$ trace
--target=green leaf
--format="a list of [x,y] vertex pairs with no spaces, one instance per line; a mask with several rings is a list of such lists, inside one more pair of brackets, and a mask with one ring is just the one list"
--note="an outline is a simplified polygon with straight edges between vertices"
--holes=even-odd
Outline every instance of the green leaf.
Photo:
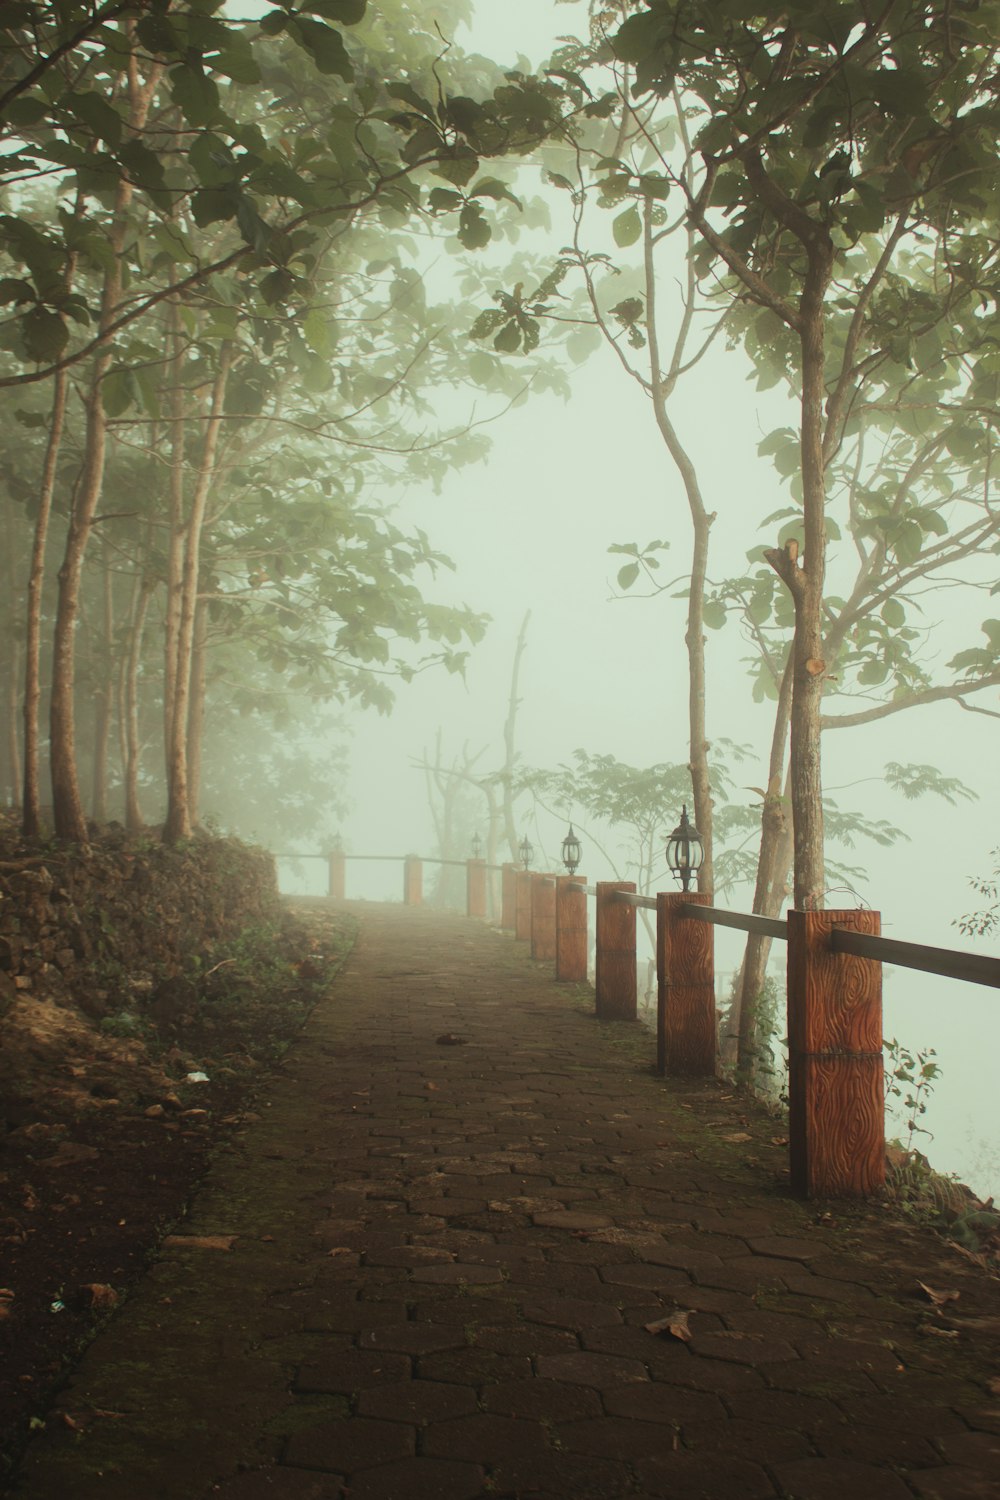
[[35,306],[20,319],[21,333],[28,357],[38,363],[48,363],[59,359],[67,344],[69,336],[63,320],[59,315],[41,306]]
[[230,30],[224,45],[220,46],[217,53],[211,58],[211,65],[214,70],[237,82],[251,84],[260,81],[261,74],[248,37],[239,31]]
[[296,279],[292,273],[283,267],[279,267],[264,276],[259,284],[259,291],[264,301],[270,305],[274,305],[284,301],[290,296],[295,287]]
[[458,238],[466,249],[476,249],[484,247],[492,238],[492,229],[478,204],[473,202],[467,202],[461,211],[459,223]]
[[139,397],[140,393],[135,381],[135,377],[131,371],[119,369],[109,373],[101,383],[101,400],[106,415],[111,418],[121,416]]
[[885,624],[891,628],[897,628],[905,624],[906,614],[903,604],[898,599],[890,598],[883,603],[880,613]]
[[220,186],[238,178],[239,172],[235,159],[225,141],[219,136],[209,131],[203,131],[193,142],[188,153],[188,159],[202,187]]
[[175,53],[179,50],[177,34],[169,17],[162,12],[155,12],[141,18],[136,25],[136,30],[140,43],[154,55]]
[[725,624],[727,611],[723,603],[718,600],[710,599],[705,601],[703,609],[703,621],[706,627],[715,630],[722,628]]
[[[133,184],[156,199],[157,195],[163,195],[165,188],[163,162],[161,157],[138,139],[131,139],[120,149],[119,158],[128,171],[129,178]],[[171,202],[168,196],[165,207],[170,208]]]
[[517,352],[520,346],[521,338],[521,331],[516,320],[511,318],[500,331],[494,340],[494,346],[499,352],[508,353]]
[[497,308],[485,310],[478,316],[470,330],[470,337],[474,339],[483,339],[495,331],[506,319],[506,314]]
[[203,228],[215,222],[230,220],[236,216],[238,199],[230,188],[206,188],[195,192],[191,199],[191,212],[196,226]]
[[515,204],[520,210],[523,206],[521,201],[501,180],[494,178],[482,178],[469,189],[470,195],[478,197],[486,197],[498,200],[505,199]]
[[325,75],[335,75],[350,81],[354,75],[354,70],[340,32],[321,22],[299,16],[289,28],[297,33],[303,45],[311,54],[319,72]]
[[290,18],[286,11],[276,9],[268,12],[262,17],[259,23],[261,31],[264,35],[271,36],[277,35],[287,28]]
[[464,201],[461,194],[453,190],[439,187],[434,187],[428,195],[428,206],[433,212],[454,210],[460,207]]
[[29,95],[12,100],[5,112],[6,121],[13,127],[29,128],[40,123],[50,115],[49,107],[44,101]]
[[35,290],[28,281],[19,278],[3,277],[0,281],[0,305],[5,305],[11,303],[29,303],[35,301]]
[[625,565],[620,569],[617,575],[617,583],[619,588],[624,591],[630,588],[636,581],[639,575],[640,567],[636,561]]
[[612,226],[615,243],[621,248],[626,248],[634,243],[641,237],[642,227],[640,216],[637,207],[633,204],[615,218]]
[[364,17],[367,7],[367,0],[304,0],[300,10],[319,15],[328,20],[347,25],[357,25]]
[[123,125],[123,119],[105,98],[92,90],[68,95],[65,100],[69,108],[93,133],[98,138],[113,148],[118,146],[121,140]]
[[199,67],[189,62],[170,70],[171,97],[190,125],[197,126],[209,125],[220,113],[219,91],[215,81]]

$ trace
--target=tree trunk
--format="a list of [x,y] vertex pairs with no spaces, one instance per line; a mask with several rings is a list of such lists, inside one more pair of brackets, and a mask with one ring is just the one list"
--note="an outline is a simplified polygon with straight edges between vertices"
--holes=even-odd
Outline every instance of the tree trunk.
[[[97,356],[87,402],[85,455],[69,526],[63,562],[59,571],[59,588],[54,634],[50,714],[51,768],[55,833],[58,837],[85,843],[88,832],[77,777],[74,695],[75,677],[75,632],[79,612],[81,579],[86,546],[102,488],[106,442],[106,424],[101,395],[101,383],[111,364],[112,354],[104,351]],[[105,275],[105,302],[113,307],[108,285],[119,280],[117,266]]]
[[822,606],[825,576],[825,466],[823,452],[823,408],[826,394],[824,376],[824,295],[830,272],[831,255],[818,247],[812,249],[801,305],[802,326],[801,335],[803,388],[801,445],[804,504],[804,558],[801,571],[802,587],[795,591],[794,669],[790,745],[791,793],[794,842],[794,904],[797,910],[822,910],[825,884],[820,721],[824,674]]
[[57,467],[65,421],[68,372],[62,369],[55,375],[47,446],[39,492],[39,499],[27,587],[23,712],[24,736],[22,831],[26,837],[35,838],[41,834],[41,803],[39,765],[39,709],[41,694],[40,650],[42,605],[46,548]]
[[217,373],[213,383],[210,410],[207,420],[200,464],[186,529],[174,685],[174,696],[167,764],[168,805],[164,837],[168,842],[190,837],[192,829],[187,748],[192,684],[191,679],[195,621],[200,563],[200,547],[208,497],[213,476],[232,346],[227,342],[221,346]]
[[[790,718],[793,662],[789,653],[782,677],[773,728],[767,780],[762,811],[762,823],[752,912],[777,917],[783,895],[784,875],[783,871],[778,909],[773,909],[781,848],[790,848],[791,822],[789,799],[790,786],[786,781],[783,796],[782,789]],[[737,1069],[741,1076],[751,1079],[755,1065],[755,1037],[756,1013],[770,951],[770,940],[758,934],[748,934],[736,997],[735,1011],[729,1020],[737,1035]]]
[[145,622],[155,583],[151,578],[145,578],[139,590],[132,619],[126,669],[124,715],[126,752],[124,764],[124,787],[125,823],[128,833],[138,833],[144,826],[138,793],[138,781],[141,751],[139,716],[139,675]]
[[106,545],[103,551],[103,610],[102,649],[98,657],[100,685],[95,694],[94,745],[93,755],[91,812],[94,822],[103,825],[108,821],[107,775],[108,771],[108,755],[114,704],[114,675],[113,642],[114,624],[112,578]]
[[196,826],[199,820],[199,810],[203,733],[205,715],[208,611],[205,600],[199,599],[196,610],[192,658],[190,702],[187,743],[189,813],[192,825]]
[[170,385],[170,466],[168,500],[168,532],[166,566],[166,594],[164,628],[164,678],[163,699],[165,760],[169,763],[171,750],[181,606],[184,541],[185,440],[186,436],[183,380],[184,344],[179,303],[171,301],[168,314],[168,332],[171,343],[171,355],[168,378]]
[[[112,346],[102,346],[95,357],[89,390],[85,398],[86,418],[84,457],[71,513],[63,561],[59,571],[59,587],[54,635],[50,716],[51,766],[55,831],[58,837],[85,843],[88,834],[77,775],[74,713],[75,657],[74,649],[84,555],[103,486],[107,433],[101,386],[115,358]],[[127,230],[127,212],[133,196],[133,185],[122,177],[118,181],[109,239],[112,259],[104,277],[97,332],[107,330],[117,312],[122,290],[122,258]],[[134,52],[128,62],[129,127],[137,136],[145,125],[150,102],[163,67],[154,65],[145,83],[140,78]]]
[[502,776],[504,829],[511,859],[515,863],[519,862],[518,841],[514,812],[514,798],[513,785],[516,756],[515,730],[519,705],[518,684],[521,660],[526,644],[526,634],[531,615],[529,609],[523,617],[516,644],[512,668],[508,708],[504,729],[505,758]]
[[817,226],[810,238],[803,240],[809,259],[799,310],[798,328],[802,366],[800,451],[803,488],[804,556],[800,562],[794,541],[783,550],[771,549],[764,555],[789,589],[796,610],[792,649],[793,677],[790,735],[791,802],[794,843],[794,906],[800,910],[822,909],[824,896],[824,833],[821,764],[821,705],[826,664],[823,658],[822,606],[825,574],[825,464],[823,448],[824,374],[824,296],[831,274],[832,246],[827,233]]
[[3,705],[0,712],[4,725],[3,741],[0,750],[0,805],[15,807],[18,802],[22,779],[19,741],[17,729],[19,689],[21,671],[19,615],[20,606],[16,578],[14,542],[15,534],[14,504],[8,493],[4,499],[4,517],[7,540],[5,552],[4,604],[0,635],[0,642],[6,641],[9,647],[3,654]]
[[657,296],[651,199],[646,199],[644,217],[644,266],[646,305],[646,322],[650,362],[650,390],[658,429],[682,481],[690,513],[693,532],[690,583],[685,641],[689,668],[688,688],[689,771],[691,776],[695,823],[702,840],[704,855],[698,875],[698,892],[714,892],[713,827],[713,804],[708,753],[710,748],[706,726],[706,670],[704,604],[711,525],[716,517],[706,509],[694,465],[678,437],[667,411],[668,383],[661,364],[656,316]]

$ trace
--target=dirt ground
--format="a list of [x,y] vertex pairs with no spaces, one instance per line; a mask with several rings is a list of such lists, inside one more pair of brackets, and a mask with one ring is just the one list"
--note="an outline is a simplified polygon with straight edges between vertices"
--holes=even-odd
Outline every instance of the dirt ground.
[[65,1372],[130,1286],[140,1277],[164,1232],[181,1217],[215,1147],[254,1116],[254,1099],[353,943],[355,922],[320,905],[293,906],[265,964],[257,953],[227,960],[197,993],[187,991],[176,1006],[162,1006],[131,1035],[115,1036],[75,1010],[41,999],[22,1000],[3,1018],[2,1066],[6,1123],[0,1181],[0,1488]]

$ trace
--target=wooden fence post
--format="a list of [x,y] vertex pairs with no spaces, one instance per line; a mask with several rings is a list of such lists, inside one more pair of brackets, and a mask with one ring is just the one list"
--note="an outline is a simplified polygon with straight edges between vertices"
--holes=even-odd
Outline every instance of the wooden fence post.
[[466,866],[467,880],[467,916],[486,920],[486,862],[481,859],[469,859]]
[[503,863],[501,871],[501,910],[500,925],[503,930],[513,931],[516,926],[516,866],[511,863]]
[[537,872],[531,878],[531,957],[540,961],[554,961],[556,957],[556,941],[555,908],[556,899],[555,876]]
[[556,912],[556,981],[586,982],[588,953],[587,898],[584,877],[567,875],[557,877],[555,894]]
[[635,894],[636,887],[634,882],[598,882],[596,889],[596,1015],[602,1019],[635,1021],[637,1017],[636,978],[636,909],[630,904],[614,900],[616,890]]
[[410,855],[405,857],[404,864],[404,903],[408,905],[422,905],[422,861],[418,856]]
[[515,915],[514,930],[516,939],[530,942],[531,934],[531,873],[524,870],[515,870]]
[[328,900],[345,900],[346,880],[345,875],[346,865],[345,856],[343,850],[338,848],[330,852],[328,856]]
[[884,1106],[882,1040],[882,967],[880,961],[832,951],[829,934],[834,925],[867,934],[880,934],[880,913],[860,910],[792,911],[788,913],[788,998],[790,1170],[792,1191],[806,1197],[854,1197],[872,1195],[884,1183]]
[[714,979],[714,930],[709,924],[681,917],[678,908],[685,903],[710,906],[713,898],[706,894],[677,892],[657,893],[657,1070],[662,1077],[667,1073],[692,1077],[713,1077],[716,1071],[716,1013]]

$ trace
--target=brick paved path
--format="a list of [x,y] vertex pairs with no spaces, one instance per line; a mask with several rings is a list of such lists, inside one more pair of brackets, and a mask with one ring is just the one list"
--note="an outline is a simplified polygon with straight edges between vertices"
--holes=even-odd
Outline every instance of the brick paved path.
[[[258,1116],[218,1158],[182,1230],[191,1243],[168,1245],[140,1288],[90,1349],[28,1456],[15,1492],[20,1500],[335,1500],[570,1500],[639,1496],[679,1500],[985,1500],[1000,1494],[1000,1403],[988,1386],[1000,1373],[998,1288],[927,1233],[874,1208],[831,1212],[787,1198],[778,1125],[713,1084],[665,1085],[651,1075],[652,1037],[640,1027],[596,1023],[589,993],[557,986],[511,939],[462,920],[391,907],[362,906],[362,937],[347,967],[283,1066]],[[916,1294],[915,1278],[960,1293],[949,1320]],[[646,1328],[689,1310],[691,1341]],[[198,1239],[233,1235],[229,1250]]]

